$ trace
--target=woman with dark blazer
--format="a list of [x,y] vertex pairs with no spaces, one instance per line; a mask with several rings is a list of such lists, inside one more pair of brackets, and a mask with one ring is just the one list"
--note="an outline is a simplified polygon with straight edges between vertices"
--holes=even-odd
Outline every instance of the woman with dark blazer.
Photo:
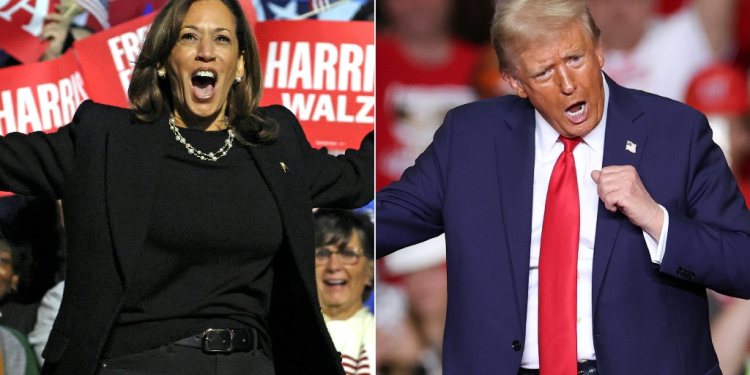
[[354,208],[373,199],[373,141],[371,133],[357,149],[335,158],[311,147],[294,115],[281,106],[258,108],[262,86],[256,43],[237,0],[174,0],[163,9],[151,27],[133,73],[129,93],[132,109],[127,110],[84,101],[71,122],[54,133],[10,134],[0,140],[0,189],[26,195],[44,195],[62,200],[68,240],[66,282],[63,301],[44,353],[44,374],[108,375],[113,374],[344,374],[340,361],[327,332],[316,295],[313,207]]

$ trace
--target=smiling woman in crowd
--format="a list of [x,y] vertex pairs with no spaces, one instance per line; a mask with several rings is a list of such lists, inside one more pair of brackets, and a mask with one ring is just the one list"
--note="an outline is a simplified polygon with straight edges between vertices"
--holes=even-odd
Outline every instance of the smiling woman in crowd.
[[367,215],[346,210],[328,209],[320,209],[315,212],[316,244],[316,275],[319,299],[328,329],[341,356],[347,374],[357,374],[359,369],[374,369],[375,341],[375,318],[363,304],[369,297],[374,285],[374,230],[372,222]]
[[310,212],[313,207],[356,208],[373,199],[372,135],[367,136],[360,147],[336,158],[311,148],[295,116],[281,106],[259,108],[262,84],[257,46],[246,19],[236,0],[175,0],[165,6],[150,29],[133,73],[129,92],[130,110],[83,102],[71,123],[55,133],[10,134],[0,140],[0,189],[27,195],[45,195],[62,200],[68,239],[66,281],[63,301],[44,353],[46,374],[340,374],[344,372],[319,310],[315,284],[314,229]]

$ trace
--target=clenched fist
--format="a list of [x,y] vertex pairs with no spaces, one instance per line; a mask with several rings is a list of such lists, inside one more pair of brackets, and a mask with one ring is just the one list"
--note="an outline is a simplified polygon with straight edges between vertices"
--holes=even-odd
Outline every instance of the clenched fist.
[[613,212],[620,210],[633,224],[642,228],[654,238],[659,240],[664,218],[663,211],[653,199],[645,188],[634,166],[627,165],[625,166],[608,166],[599,170],[592,171],[591,176],[598,187],[598,195],[605,204],[605,208]]

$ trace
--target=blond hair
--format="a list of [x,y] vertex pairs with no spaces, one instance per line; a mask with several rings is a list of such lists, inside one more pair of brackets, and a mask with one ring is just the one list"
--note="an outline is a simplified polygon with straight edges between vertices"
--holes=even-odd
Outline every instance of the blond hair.
[[592,38],[594,45],[598,45],[599,37],[601,33],[589,11],[584,0],[507,0],[499,2],[496,8],[490,31],[493,45],[499,60],[501,73],[514,73],[513,62],[514,58],[532,42],[538,42],[548,40],[555,37],[558,32],[569,27],[573,23],[580,22],[584,29]]

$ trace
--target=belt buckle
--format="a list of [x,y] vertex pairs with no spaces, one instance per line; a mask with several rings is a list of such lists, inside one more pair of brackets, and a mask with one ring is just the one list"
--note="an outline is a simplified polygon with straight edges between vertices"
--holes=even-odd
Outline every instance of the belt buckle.
[[215,329],[212,328],[205,330],[202,336],[202,350],[207,353],[231,353],[234,349],[232,340],[233,334],[232,329]]

